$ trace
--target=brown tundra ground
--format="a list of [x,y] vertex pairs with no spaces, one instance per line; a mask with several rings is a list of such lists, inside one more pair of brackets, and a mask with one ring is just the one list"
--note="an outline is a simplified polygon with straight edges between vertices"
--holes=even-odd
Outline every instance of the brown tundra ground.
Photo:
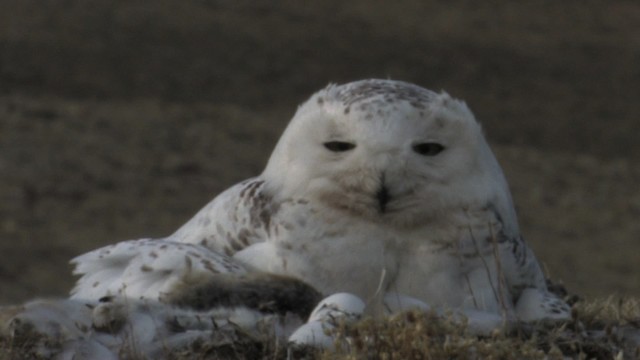
[[432,1],[369,2],[364,0],[303,2],[161,0],[150,3],[130,0],[0,1],[0,304],[16,303],[35,297],[66,295],[73,282],[67,260],[79,254],[114,241],[168,235],[220,191],[238,181],[258,174],[297,104],[328,83],[376,77],[406,80],[465,99],[481,122],[510,182],[524,233],[551,278],[564,283],[570,292],[590,298],[617,294],[640,297],[640,65],[640,4],[633,1],[506,2]]

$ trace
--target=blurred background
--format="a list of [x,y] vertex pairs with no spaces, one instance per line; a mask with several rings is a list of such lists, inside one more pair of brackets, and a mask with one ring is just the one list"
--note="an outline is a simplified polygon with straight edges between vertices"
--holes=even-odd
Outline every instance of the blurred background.
[[466,100],[482,124],[511,184],[524,235],[553,279],[563,282],[571,292],[595,298],[616,294],[640,296],[640,21],[640,4],[636,1],[459,1],[409,0],[390,2],[363,0],[342,1],[182,0],[0,0],[0,305],[37,297],[66,295],[74,280],[67,260],[86,251],[120,240],[168,235],[219,192],[237,181],[259,174],[275,142],[299,103],[325,85],[372,77],[404,80]]

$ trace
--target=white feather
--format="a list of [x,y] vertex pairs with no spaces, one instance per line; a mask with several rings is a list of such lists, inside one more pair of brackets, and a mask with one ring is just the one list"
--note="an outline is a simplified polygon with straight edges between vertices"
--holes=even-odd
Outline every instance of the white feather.
[[82,275],[72,293],[72,298],[81,299],[98,299],[104,296],[125,296],[133,298],[157,299],[182,282],[197,281],[222,273],[245,273],[244,269],[227,257],[200,245],[183,243],[162,239],[142,239],[122,242],[93,251],[75,258],[71,261],[76,267],[74,274]]

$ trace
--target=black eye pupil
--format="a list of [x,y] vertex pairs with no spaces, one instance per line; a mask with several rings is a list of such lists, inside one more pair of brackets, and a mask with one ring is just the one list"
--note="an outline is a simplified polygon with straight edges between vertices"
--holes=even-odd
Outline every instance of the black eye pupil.
[[421,143],[413,146],[413,150],[417,153],[421,155],[428,156],[434,156],[438,154],[444,150],[444,146],[440,144],[436,143]]
[[331,141],[323,144],[325,148],[333,152],[344,152],[352,149],[355,148],[355,144],[347,142],[335,141]]

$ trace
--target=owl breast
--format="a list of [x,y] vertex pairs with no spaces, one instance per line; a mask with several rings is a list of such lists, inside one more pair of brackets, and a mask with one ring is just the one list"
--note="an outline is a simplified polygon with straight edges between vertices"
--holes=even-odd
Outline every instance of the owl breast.
[[333,212],[322,211],[304,201],[290,201],[282,204],[272,224],[267,241],[250,247],[236,254],[235,258],[257,270],[296,277],[312,285],[323,294],[328,295],[339,292],[349,292],[366,299],[370,298],[387,278],[393,277],[397,266],[397,251],[393,248],[397,242],[392,233],[382,227],[373,225],[371,222]]
[[498,249],[502,227],[491,209],[480,209],[472,211],[462,209],[452,213],[446,221],[439,221],[406,236],[404,242],[397,255],[399,265],[397,277],[391,285],[393,291],[420,299],[434,306],[475,309],[494,312],[511,311],[512,305],[511,296],[504,280],[504,270],[501,266]]

